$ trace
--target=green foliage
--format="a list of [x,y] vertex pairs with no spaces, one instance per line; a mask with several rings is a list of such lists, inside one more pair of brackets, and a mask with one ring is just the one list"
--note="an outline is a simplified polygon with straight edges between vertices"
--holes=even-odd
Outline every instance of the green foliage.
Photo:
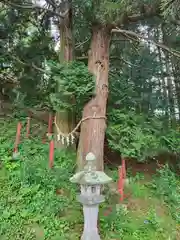
[[170,151],[177,154],[178,156],[180,153],[180,133],[179,128],[175,129],[170,129],[165,136],[162,136],[162,142],[164,142],[169,150]]
[[[146,209],[144,213],[138,213],[126,211],[121,206],[118,211],[112,212],[109,216],[105,216],[100,219],[101,228],[105,235],[104,239],[117,239],[130,240],[128,239],[137,240],[146,240],[155,239],[166,240],[168,235],[175,240],[176,237],[175,226],[176,225],[172,226],[169,218],[164,219],[157,214],[154,207],[151,207],[149,211]],[[167,229],[168,223],[171,227]]]
[[154,180],[152,184],[152,188],[156,191],[157,196],[163,199],[166,203],[170,210],[172,214],[172,215],[179,224],[180,222],[180,183],[176,175],[170,169],[168,165],[165,165],[161,170],[160,168],[159,173],[155,180]]
[[[109,98],[110,104],[114,106],[133,110],[135,109],[141,113],[147,113],[147,114],[151,111],[157,110],[164,111],[165,107],[161,92],[159,88],[158,76],[161,66],[156,57],[156,53],[151,51],[145,44],[124,42],[115,41],[111,47],[111,54],[115,57],[111,68],[110,77],[110,89]],[[116,52],[121,52],[120,59]],[[150,26],[147,30],[151,32]]]
[[[178,129],[178,115],[176,115],[176,122],[171,130],[170,121],[175,118],[175,116],[172,109],[177,108],[179,109],[179,104],[176,108],[173,104],[173,99],[169,98],[165,92],[167,88],[170,89],[169,80],[166,84],[166,74],[170,74],[173,78],[177,78],[172,72],[167,70],[165,75],[163,68],[163,63],[161,59],[161,53],[157,55],[157,50],[152,50],[153,46],[149,43],[120,41],[118,37],[114,36],[111,48],[112,59],[110,73],[110,87],[108,103],[108,126],[107,133],[109,144],[112,149],[116,150],[124,156],[136,158],[139,161],[143,161],[148,158],[151,158],[163,151],[174,153],[179,157],[180,149],[180,133]],[[153,38],[164,32],[161,32],[157,26],[158,25],[157,20],[151,24],[145,25],[142,24],[143,30],[147,35],[149,37],[153,36]],[[131,25],[129,29],[141,32],[138,26]],[[171,89],[173,96],[175,96],[175,89]],[[168,27],[172,29],[172,24]]]
[[106,0],[104,1],[96,1],[95,5],[94,10],[95,17],[97,21],[103,24],[103,23],[105,24],[114,22],[118,20],[120,21],[121,18],[123,18],[125,12],[127,14],[131,12],[132,4],[131,6],[132,1],[131,0],[125,1],[127,0],[118,0],[114,1],[110,0]]
[[147,117],[142,114],[137,114],[133,111],[128,112],[120,110],[113,110],[109,116],[109,125],[107,130],[108,140],[110,147],[115,150],[120,152],[124,157],[130,157],[135,158],[139,161],[144,161],[148,158],[152,158],[162,152],[167,151],[179,154],[180,134],[177,129],[173,130],[173,129],[168,132],[163,129],[163,124],[158,118],[152,117]]
[[161,9],[163,13],[163,16],[167,19],[174,20],[178,19],[178,15],[180,8],[180,1],[178,0],[161,0]]
[[69,218],[64,219],[66,212],[71,212],[72,207],[76,206],[75,193],[76,189],[70,184],[69,179],[72,175],[74,171],[75,157],[72,153],[64,151],[58,152],[55,153],[55,164],[54,168],[50,170],[48,166],[48,145],[43,145],[40,140],[24,140],[19,148],[20,152],[20,157],[17,161],[13,161],[12,158],[13,139],[15,135],[15,124],[6,122],[6,124],[1,123],[1,129],[4,130],[9,126],[9,130],[5,132],[4,136],[0,140],[1,147],[0,152],[1,161],[0,178],[0,186],[1,190],[0,199],[0,239],[22,239],[26,240],[33,239],[55,239],[59,236],[65,239],[68,232],[73,228],[75,224],[81,223],[81,217],[78,211],[75,212],[77,218]]
[[[166,205],[164,201],[164,189],[160,192],[158,190],[161,186],[163,175],[157,175],[153,180],[153,181],[147,184],[145,178],[142,182],[139,176],[131,177],[130,181],[128,186],[126,186],[125,193],[131,193],[131,197],[127,197],[128,199],[124,202],[128,205],[118,204],[114,207],[112,212],[107,215],[102,215],[100,219],[100,228],[105,235],[104,239],[120,239],[127,240],[131,239],[136,240],[141,240],[158,239],[165,240],[169,238],[176,240],[178,236],[178,221],[174,221],[169,214],[171,210],[170,206]],[[173,184],[179,180],[168,168],[168,173],[166,172],[167,168],[162,171],[166,174],[166,180],[168,184],[164,184],[163,189],[169,188],[165,191],[168,191],[171,197],[175,189]],[[178,213],[179,202],[174,202],[174,207]],[[173,180],[172,179],[171,175],[174,175]],[[178,187],[176,184],[176,191]],[[171,193],[171,187],[173,188]]]
[[[0,138],[0,142],[1,146],[0,151],[1,166],[0,173],[0,186],[1,190],[0,195],[0,239],[5,240],[19,239],[28,240],[42,240],[71,239],[78,240],[82,231],[83,220],[82,211],[76,200],[76,195],[78,191],[74,185],[70,183],[69,178],[74,173],[75,161],[75,156],[71,152],[65,151],[55,151],[55,164],[53,169],[48,169],[48,145],[41,143],[41,139],[29,140],[21,138],[22,141],[19,147],[20,153],[19,159],[15,161],[12,160],[12,153],[16,127],[16,121],[0,121],[0,127],[4,134]],[[160,216],[155,210],[155,206],[162,206],[161,202],[156,202],[156,205],[145,209],[143,213],[138,210],[136,211],[132,209],[126,209],[122,206],[115,206],[111,214],[105,216],[106,203],[101,205],[100,214],[100,230],[103,239],[108,240],[114,239],[133,240],[148,240],[153,239],[166,240],[169,235],[174,240],[176,235],[175,224],[169,216]],[[132,182],[130,189],[132,193],[132,199],[129,199],[129,203],[134,199],[142,199],[147,205],[148,198],[156,193],[166,200],[171,199],[173,204],[168,205],[176,207],[178,196],[174,191],[176,183],[175,175],[170,172],[162,171],[161,177],[156,179],[149,188],[139,183],[140,177],[136,177]],[[162,186],[160,194],[159,190],[159,186]],[[153,188],[153,192],[147,192]],[[142,205],[138,205],[139,210]]]
[[[124,156],[134,157],[141,161],[153,156],[164,150],[179,154],[179,132],[174,130],[167,132],[163,130],[174,116],[172,109],[176,108],[180,109],[178,93],[178,60],[170,57],[166,62],[164,58],[164,51],[159,49],[149,42],[138,41],[138,39],[113,33],[110,52],[111,58],[110,75],[109,108],[108,112],[109,118],[109,126],[107,131],[110,145],[113,149],[120,151]],[[1,25],[1,55],[0,60],[3,83],[3,88],[8,79],[9,75],[19,81],[20,85],[9,92],[15,104],[23,104],[30,105],[40,103],[52,105],[55,110],[64,109],[73,109],[75,113],[80,115],[83,107],[93,94],[95,83],[93,77],[89,74],[86,66],[78,62],[61,65],[57,63],[57,57],[53,51],[54,42],[50,36],[49,32],[50,28],[50,19],[49,12],[35,9],[29,9],[10,7],[6,4],[2,4],[2,10],[0,14]],[[139,2],[131,1],[110,0],[102,1],[80,0],[78,1],[72,1],[74,14],[73,16],[74,34],[76,39],[75,52],[80,57],[87,55],[91,38],[90,32],[91,32],[92,23],[98,23],[105,24],[109,23],[121,25],[124,17],[138,15],[144,11],[141,7],[155,6],[161,4],[164,12],[169,9],[173,10],[170,15],[172,16],[178,1],[171,2],[162,0],[157,2],[148,0]],[[162,21],[156,19],[144,20],[128,26],[128,29],[159,41],[171,30],[173,33],[170,41],[168,36],[168,41],[169,47],[177,47],[179,37],[176,26],[169,25],[166,34],[161,28]],[[51,78],[44,73],[45,65],[47,59],[51,59],[48,63],[51,69]],[[167,76],[171,76],[174,80],[173,87],[173,96],[171,100],[170,96],[171,84],[168,83]],[[151,118],[158,112],[161,118],[162,122],[155,118]],[[24,1],[18,0],[16,3],[22,4]],[[122,112],[113,109],[126,109]],[[150,115],[149,120],[145,117]],[[31,0],[26,2],[30,4]],[[164,79],[165,85],[162,84]]]
[[[44,63],[46,59],[54,58],[53,41],[48,32],[44,29],[42,20],[37,13],[32,10],[23,9],[14,7],[8,7],[8,5],[1,3],[2,10],[0,14],[1,35],[3,36],[0,41],[1,47],[0,51],[1,55],[0,61],[1,69],[1,73],[3,73],[3,88],[6,88],[6,84],[10,82],[17,83],[13,90],[8,88],[8,95],[10,96],[10,100],[16,104],[34,105],[42,103],[49,90],[49,84],[44,75]],[[21,1],[18,2],[21,6]]]
[[69,109],[76,108],[77,112],[81,111],[84,105],[92,96],[94,92],[95,84],[94,78],[92,76],[88,71],[88,69],[84,64],[80,62],[76,62],[61,64],[61,65],[57,63],[53,62],[49,62],[50,68],[51,66],[52,78],[54,79],[54,83],[53,87],[57,86],[57,92],[51,94],[50,98],[52,105],[55,110],[64,109]]

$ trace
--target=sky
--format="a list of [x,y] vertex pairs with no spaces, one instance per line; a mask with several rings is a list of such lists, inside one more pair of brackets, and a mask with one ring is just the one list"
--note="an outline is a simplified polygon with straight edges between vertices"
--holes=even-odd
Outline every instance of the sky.
[[[50,19],[51,23],[51,28],[50,32],[52,37],[54,38],[55,42],[55,48],[54,46],[55,51],[58,51],[59,49],[60,44],[59,35],[59,31],[56,26],[53,22],[53,18]],[[46,3],[46,1],[44,0],[34,0],[34,3],[40,5],[40,6],[44,6]],[[60,3],[60,0],[59,1]]]

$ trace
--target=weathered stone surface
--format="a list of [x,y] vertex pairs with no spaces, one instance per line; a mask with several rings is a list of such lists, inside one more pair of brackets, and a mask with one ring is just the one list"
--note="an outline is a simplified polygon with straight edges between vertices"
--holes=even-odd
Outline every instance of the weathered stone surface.
[[102,185],[110,183],[112,179],[102,171],[96,171],[96,166],[95,168],[94,162],[96,158],[94,154],[90,152],[90,153],[87,154],[86,159],[87,163],[83,171],[81,171],[75,174],[70,179],[71,183],[76,183],[81,185],[81,193],[78,197],[77,195],[77,200],[83,204],[84,222],[84,229],[83,234],[81,238],[81,240],[101,240],[98,232],[97,223],[98,218],[99,204],[103,202],[105,199],[103,195],[101,195],[101,193]]
[[96,159],[95,155],[91,152],[89,152],[86,156],[86,161],[95,161]]
[[90,206],[85,206],[87,205],[83,206],[84,220],[85,220],[84,225],[84,229],[83,234],[81,238],[81,240],[100,240],[100,237],[98,232],[97,223],[99,208],[98,210],[98,205]]
[[96,196],[91,196],[87,197],[82,195],[78,195],[80,196],[77,196],[77,200],[84,205],[90,206],[91,205],[97,205],[103,202],[104,202],[105,198],[103,195],[98,195],[100,196],[94,195]]
[[90,172],[84,171],[82,171],[77,173],[72,177],[70,179],[71,182],[74,183],[85,185],[101,185],[106,184],[112,181],[112,179],[103,172],[101,171],[88,171]]

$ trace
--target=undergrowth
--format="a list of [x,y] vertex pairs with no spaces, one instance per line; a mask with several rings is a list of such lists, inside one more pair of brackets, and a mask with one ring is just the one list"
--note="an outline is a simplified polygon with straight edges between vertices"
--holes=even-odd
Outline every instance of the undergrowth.
[[165,165],[164,167],[160,169],[158,173],[159,173],[153,181],[151,185],[152,187],[155,191],[156,195],[163,200],[169,209],[174,219],[180,224],[180,182],[178,178],[175,173],[171,171],[168,165]]
[[109,145],[112,149],[118,151],[123,157],[130,158],[134,158],[141,162],[145,162],[148,158],[152,159],[162,153],[170,153],[176,155],[177,158],[180,159],[180,131],[176,128],[173,129],[163,125],[165,123],[157,117],[149,117],[145,114],[138,114],[133,111],[120,109],[112,109],[109,114],[107,133]]
[[[75,155],[68,151],[55,151],[55,167],[50,170],[48,166],[48,153],[49,149],[48,144],[42,144],[40,138],[30,140],[21,138],[21,143],[19,147],[20,155],[17,160],[12,160],[12,153],[16,127],[16,121],[2,121],[0,124],[1,130],[4,134],[0,138],[0,159],[1,163],[0,176],[0,240],[39,240],[43,239],[48,240],[62,240],[66,239],[74,240],[79,239],[83,226],[83,221],[82,206],[76,201],[77,187],[70,183],[69,179],[74,172],[76,166],[75,161]],[[117,239],[122,240],[148,240],[152,239],[167,240],[167,236],[172,240],[178,239],[176,226],[179,222],[178,217],[179,195],[177,178],[170,170],[165,168],[160,173],[151,184],[147,185],[141,184],[139,178],[133,178],[127,190],[131,192],[131,198],[125,200],[127,204],[127,209],[122,206],[117,204],[117,200],[114,200],[109,196],[107,200],[100,208],[100,213],[99,222],[102,239],[107,240]],[[166,213],[162,215],[158,213],[156,206],[162,205],[162,209],[166,209]],[[112,206],[112,211],[106,215],[106,209]],[[113,174],[113,178],[117,179],[117,173]],[[148,204],[142,208],[142,202]],[[132,208],[130,203],[137,207]]]

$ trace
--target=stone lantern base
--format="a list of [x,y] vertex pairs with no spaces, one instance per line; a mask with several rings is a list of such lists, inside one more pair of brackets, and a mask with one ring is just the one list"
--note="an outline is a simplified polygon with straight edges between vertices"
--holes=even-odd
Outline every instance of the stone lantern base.
[[81,240],[101,240],[100,237],[99,232],[98,234],[97,221],[98,217],[99,207],[98,205],[85,205],[83,206],[84,220],[85,220],[84,227],[83,236],[82,234]]

